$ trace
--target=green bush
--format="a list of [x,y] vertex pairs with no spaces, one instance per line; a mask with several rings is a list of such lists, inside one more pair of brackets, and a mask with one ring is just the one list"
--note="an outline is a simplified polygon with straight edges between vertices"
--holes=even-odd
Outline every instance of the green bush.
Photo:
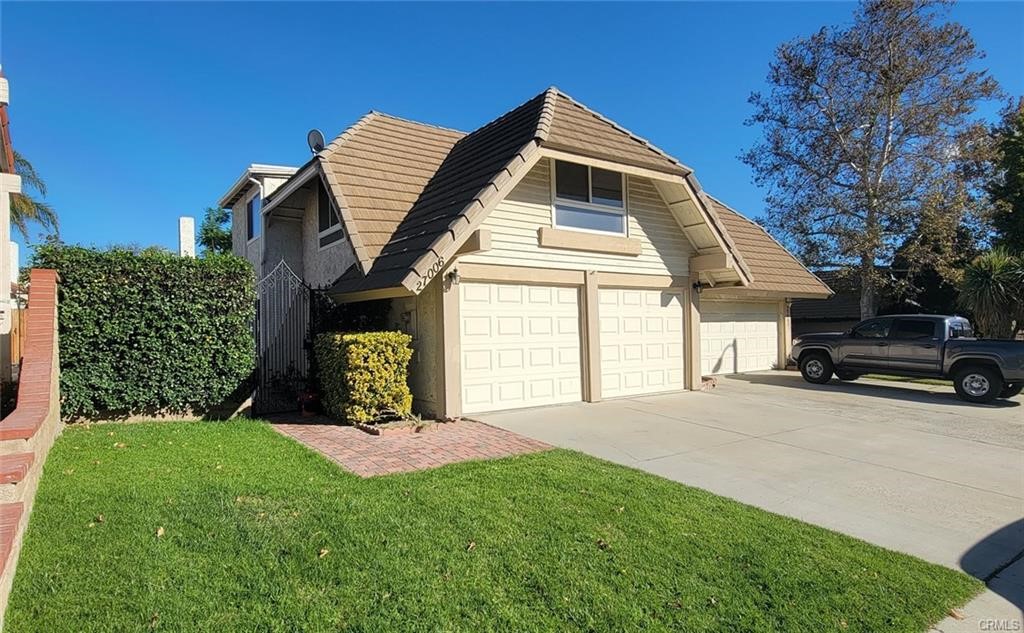
[[246,260],[230,255],[216,255],[200,258],[184,258],[152,248],[141,252],[123,248],[106,250],[50,244],[37,248],[31,266],[58,270],[58,285],[62,410],[65,418],[129,415],[157,412],[198,412],[217,406],[243,387],[251,375],[254,364],[253,323],[255,302],[253,270]]
[[327,413],[339,419],[357,422],[372,422],[389,411],[406,418],[411,412],[412,399],[407,380],[409,363],[412,356],[411,337],[405,333],[388,331],[347,334],[329,333],[319,335],[315,341],[315,353],[319,369],[321,401]]

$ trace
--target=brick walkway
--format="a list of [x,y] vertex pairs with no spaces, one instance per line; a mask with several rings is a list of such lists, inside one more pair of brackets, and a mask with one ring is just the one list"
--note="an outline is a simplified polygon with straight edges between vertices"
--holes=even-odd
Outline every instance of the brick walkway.
[[305,419],[290,417],[286,419],[270,419],[274,428],[332,459],[351,472],[364,477],[421,470],[461,461],[496,458],[545,450],[551,447],[547,444],[481,423],[465,420],[443,424],[438,428],[424,433],[374,436],[350,426],[343,426],[324,418]]

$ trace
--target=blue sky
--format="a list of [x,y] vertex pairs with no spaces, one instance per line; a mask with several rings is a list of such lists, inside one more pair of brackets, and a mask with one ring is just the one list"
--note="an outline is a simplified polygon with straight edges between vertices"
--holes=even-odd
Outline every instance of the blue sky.
[[[552,84],[656,144],[693,168],[706,189],[754,218],[762,212],[762,194],[737,156],[757,138],[758,131],[744,126],[749,92],[763,88],[769,60],[778,43],[851,18],[852,3],[473,4],[209,3],[3,3],[0,7],[0,62],[11,83],[13,144],[33,162],[50,187],[48,199],[60,214],[63,240],[82,244],[138,243],[176,248],[177,216],[203,214],[251,162],[300,165],[309,158],[304,134],[316,126],[330,139],[370,109],[464,130],[474,129]],[[966,25],[988,57],[984,62],[1010,95],[1024,95],[1024,4],[970,2],[955,6],[952,17]],[[993,118],[1000,104],[989,104],[983,112]]]

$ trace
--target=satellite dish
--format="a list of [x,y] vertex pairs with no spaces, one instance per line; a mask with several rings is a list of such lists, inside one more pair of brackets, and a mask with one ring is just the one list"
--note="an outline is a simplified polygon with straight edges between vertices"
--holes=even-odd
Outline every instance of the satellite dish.
[[323,134],[317,129],[311,129],[307,135],[307,142],[312,153],[316,154],[323,150],[325,146],[325,140]]

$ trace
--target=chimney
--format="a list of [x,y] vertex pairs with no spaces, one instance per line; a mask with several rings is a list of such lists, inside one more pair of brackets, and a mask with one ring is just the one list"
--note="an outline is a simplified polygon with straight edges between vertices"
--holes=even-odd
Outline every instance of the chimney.
[[186,216],[179,217],[179,255],[182,257],[195,257],[195,235],[194,218]]

